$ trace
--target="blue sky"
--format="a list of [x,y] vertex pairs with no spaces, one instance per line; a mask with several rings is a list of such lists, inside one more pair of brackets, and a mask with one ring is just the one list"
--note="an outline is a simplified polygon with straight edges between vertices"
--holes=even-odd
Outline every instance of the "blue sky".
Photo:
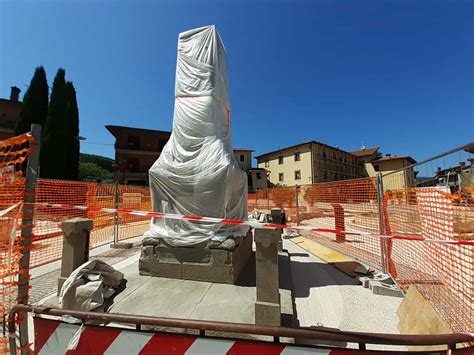
[[113,156],[113,138],[103,127],[108,124],[125,125],[169,131],[172,126],[177,37],[180,31],[215,23],[228,52],[234,147],[255,149],[254,155],[310,140],[315,140],[347,150],[358,149],[361,145],[382,147],[383,153],[408,154],[420,160],[474,139],[473,103],[474,6],[473,1],[272,1],[101,1],[0,1],[0,97],[9,97],[10,86],[16,85],[25,91],[36,66],[42,65],[46,68],[50,86],[58,67],[66,68],[67,79],[73,81],[77,90],[80,113],[80,134],[88,138],[81,147],[82,152]]

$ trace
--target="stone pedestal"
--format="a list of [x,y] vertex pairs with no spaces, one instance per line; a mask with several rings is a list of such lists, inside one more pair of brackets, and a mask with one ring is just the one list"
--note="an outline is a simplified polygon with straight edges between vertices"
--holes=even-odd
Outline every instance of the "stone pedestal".
[[256,286],[257,290],[255,308],[255,322],[257,325],[276,326],[281,326],[281,306],[279,290],[278,248],[278,242],[281,241],[281,233],[279,229],[274,229],[256,228],[254,237],[256,246]]
[[246,236],[242,237],[234,238],[235,244],[230,239],[222,244],[210,242],[189,247],[174,247],[167,244],[163,239],[147,238],[143,240],[142,252],[139,261],[139,271],[141,275],[212,282],[234,284],[237,280],[241,272],[247,263],[252,253],[252,234],[250,230]]
[[91,219],[81,218],[75,218],[64,221],[61,226],[64,234],[63,241],[61,272],[58,282],[58,295],[64,282],[71,274],[74,270],[89,260],[89,244],[90,232],[93,227],[93,222]]

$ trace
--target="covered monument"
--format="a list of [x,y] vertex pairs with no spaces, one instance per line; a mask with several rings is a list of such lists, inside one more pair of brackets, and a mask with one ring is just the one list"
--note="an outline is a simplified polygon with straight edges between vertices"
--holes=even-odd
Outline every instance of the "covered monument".
[[[227,57],[223,43],[215,27],[209,26],[184,32],[179,35],[175,91],[175,103],[172,134],[158,159],[149,170],[149,178],[154,211],[184,215],[204,216],[243,220],[247,218],[247,177],[235,160],[232,147],[230,123],[231,116],[227,72]],[[186,277],[187,263],[219,267],[240,256],[233,262],[246,263],[251,252],[251,237],[246,237],[249,227],[245,226],[210,223],[200,223],[184,220],[153,218],[150,224],[150,230],[145,235],[140,263],[140,273],[161,276],[192,278],[197,277]],[[221,252],[228,254],[216,256]],[[176,266],[173,272],[168,271]],[[235,271],[236,263],[231,273]]]

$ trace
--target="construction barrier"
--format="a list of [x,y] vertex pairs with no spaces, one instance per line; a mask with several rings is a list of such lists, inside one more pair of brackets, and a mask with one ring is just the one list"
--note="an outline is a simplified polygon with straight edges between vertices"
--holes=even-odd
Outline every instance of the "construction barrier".
[[[454,331],[474,331],[474,205],[472,186],[466,186],[460,191],[452,193],[436,188],[384,189],[378,177],[290,187],[282,187],[260,190],[248,196],[249,212],[257,210],[269,213],[273,207],[285,210],[287,226],[265,223],[238,221],[207,216],[183,216],[152,213],[150,192],[148,187],[73,181],[39,179],[36,185],[33,227],[33,244],[30,253],[30,267],[36,267],[60,259],[62,251],[61,223],[69,218],[84,217],[93,219],[94,227],[91,233],[91,248],[140,236],[147,231],[150,217],[186,219],[196,222],[209,222],[285,228],[292,228],[328,247],[392,275],[399,286],[405,291],[413,284],[429,301]],[[26,159],[31,151],[32,137],[27,134],[0,142],[0,309],[4,318],[17,299],[18,274],[30,272],[19,267],[22,224],[22,208],[28,204],[24,203]],[[0,338],[0,350],[6,350],[6,335]]]
[[[362,179],[307,185],[283,189],[275,188],[262,191],[266,194],[258,200],[258,206],[277,206],[285,209],[289,226],[298,229],[300,233],[315,240],[321,244],[375,268],[388,272],[405,292],[413,284],[433,306],[454,331],[474,331],[474,197],[472,186],[467,186],[461,191],[452,194],[440,188],[414,188],[393,190],[378,188],[377,178]],[[270,198],[276,192],[280,195],[277,203]],[[291,190],[299,197],[291,200]],[[269,201],[264,200],[269,195]]]
[[[23,135],[0,141],[0,316],[4,325],[8,319],[8,314],[12,306],[18,302],[18,276],[20,272],[27,275],[28,271],[20,268],[21,251],[22,251],[20,243],[22,203],[25,195],[25,185],[24,172],[26,168],[26,161],[32,148],[33,137],[27,133]],[[8,351],[8,338],[4,326],[0,331],[0,353]]]
[[[431,197],[429,190],[414,189],[401,191],[389,190],[379,197],[376,178],[369,178],[328,183],[269,189],[258,192],[248,201],[264,211],[268,208],[283,208],[286,213],[288,226],[328,247],[378,269],[382,269],[391,274],[405,291],[410,285],[416,285],[455,331],[473,330],[473,286],[471,277],[474,263],[472,253],[472,205],[466,203],[466,196],[457,196],[439,192]],[[150,212],[151,206],[149,188],[137,186],[118,186],[106,184],[49,180],[39,180],[37,196],[35,231],[36,244],[32,254],[32,265],[40,265],[60,258],[62,247],[60,222],[72,217],[87,217],[94,220],[94,228],[91,235],[91,247],[113,242],[114,222],[117,217],[119,240],[142,235],[146,230],[151,216],[164,218],[187,219],[194,221],[237,224],[246,222],[196,216],[169,216]],[[443,266],[439,272],[428,272],[435,266]],[[254,226],[266,226],[253,222],[248,224]],[[270,227],[286,227],[269,224]],[[446,218],[452,221],[446,224]]]
[[[35,354],[79,354],[83,355],[104,354],[138,354],[142,355],[151,354],[170,354],[183,355],[202,354],[217,355],[278,354],[287,355],[310,354],[328,355],[389,354],[402,354],[406,352],[394,351],[380,351],[358,350],[339,348],[329,348],[260,341],[240,340],[225,338],[218,338],[157,332],[146,332],[114,327],[84,326],[35,317],[34,321],[35,331]],[[460,349],[452,351],[441,351],[429,352],[430,355],[443,355],[447,354],[466,355],[473,349]]]
[[401,240],[387,241],[388,247],[389,272],[405,292],[412,284],[428,300],[454,331],[473,331],[474,324],[474,245],[468,243],[474,242],[474,196],[464,192],[452,194],[437,188],[412,188],[410,189],[388,191],[384,193],[387,229],[390,234],[409,234],[437,240],[444,243],[412,243]]

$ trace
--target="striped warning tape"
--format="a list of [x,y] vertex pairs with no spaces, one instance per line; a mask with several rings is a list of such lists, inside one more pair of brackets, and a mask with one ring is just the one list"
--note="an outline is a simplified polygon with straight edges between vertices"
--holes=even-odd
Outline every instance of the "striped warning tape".
[[304,230],[319,233],[330,233],[349,236],[373,237],[382,238],[402,240],[421,241],[432,243],[455,245],[467,245],[474,246],[474,240],[442,240],[426,238],[420,235],[387,235],[365,232],[355,232],[324,228],[314,228],[306,226],[292,226],[270,223],[263,223],[255,221],[246,221],[222,218],[208,217],[157,212],[126,209],[103,208],[90,206],[86,206],[63,204],[41,203],[37,202],[33,205],[47,207],[65,209],[74,209],[92,212],[103,212],[107,213],[159,218],[162,219],[185,220],[195,222],[203,222],[233,225],[246,225],[255,228],[277,228],[295,230]]
[[[257,354],[280,355],[364,355],[405,354],[405,352],[382,350],[375,351],[340,348],[335,347],[331,349],[310,345],[306,346],[302,345],[237,339],[201,337],[191,335],[155,332],[144,332],[108,326],[81,326],[77,324],[70,324],[48,319],[34,317],[35,338],[34,353],[39,355],[46,354],[79,354],[83,355],[94,354],[136,354],[145,355],[150,354],[199,355],[236,355]],[[472,354],[472,348],[449,350],[450,354],[463,355]],[[430,352],[431,355],[448,355],[448,350]]]

